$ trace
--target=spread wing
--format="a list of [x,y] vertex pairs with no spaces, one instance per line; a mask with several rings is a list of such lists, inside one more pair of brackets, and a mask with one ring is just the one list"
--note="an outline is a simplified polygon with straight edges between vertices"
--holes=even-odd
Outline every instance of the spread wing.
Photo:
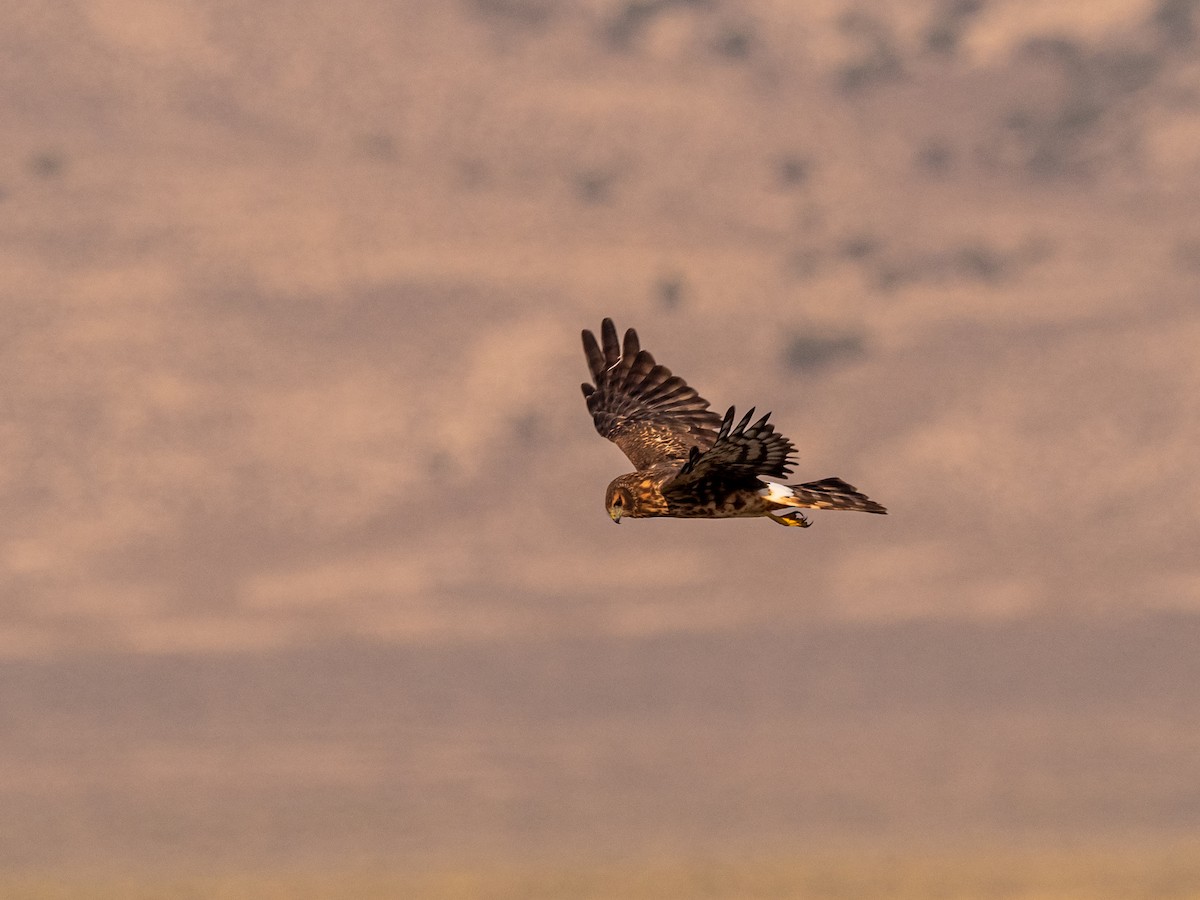
[[594,385],[585,383],[581,387],[599,435],[615,442],[639,471],[664,463],[684,464],[695,448],[706,449],[716,441],[720,417],[708,408],[710,404],[684,381],[641,349],[635,329],[628,329],[621,346],[613,321],[607,317],[602,323],[601,346],[591,331],[582,331],[584,350]]
[[793,445],[786,437],[774,431],[774,426],[768,422],[769,412],[753,424],[749,424],[754,412],[753,408],[734,426],[734,408],[730,407],[723,420],[716,441],[708,448],[693,447],[687,460],[673,480],[664,486],[664,494],[679,489],[687,489],[704,480],[732,482],[756,480],[758,476],[786,477],[790,473],[793,463],[790,457],[796,451]]

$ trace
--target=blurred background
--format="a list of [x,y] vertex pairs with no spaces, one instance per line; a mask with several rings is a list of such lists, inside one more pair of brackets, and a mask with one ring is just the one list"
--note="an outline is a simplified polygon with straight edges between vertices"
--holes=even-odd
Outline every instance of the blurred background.
[[[974,895],[1195,896],[1200,892],[1200,412],[1200,1],[818,0],[505,0],[83,1],[7,6],[0,16],[0,844],[0,881],[35,895],[112,882],[127,896],[276,884],[336,896],[792,896]],[[758,405],[801,449],[796,481],[839,475],[889,507],[888,518],[819,512],[805,532],[754,521],[608,521],[603,488],[629,464],[594,432],[578,388],[586,373],[578,332],[611,316],[720,409]]]

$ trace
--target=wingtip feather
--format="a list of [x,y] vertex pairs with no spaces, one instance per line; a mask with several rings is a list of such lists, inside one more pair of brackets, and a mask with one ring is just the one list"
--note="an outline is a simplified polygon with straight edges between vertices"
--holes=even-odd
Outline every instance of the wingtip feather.
[[629,358],[638,357],[640,350],[640,342],[635,328],[630,328],[625,332],[623,347],[623,356]]
[[621,356],[620,344],[614,322],[611,318],[605,318],[602,323],[602,344],[605,361],[609,367],[617,363]]
[[599,383],[599,377],[606,367],[604,356],[594,334],[585,328],[582,332],[582,343],[589,370],[593,380]]

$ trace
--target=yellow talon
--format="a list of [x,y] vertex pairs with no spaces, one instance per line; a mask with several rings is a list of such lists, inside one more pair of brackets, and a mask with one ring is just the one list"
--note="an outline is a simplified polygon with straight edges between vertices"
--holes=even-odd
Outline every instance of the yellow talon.
[[794,527],[808,527],[812,524],[802,513],[794,512],[780,516],[776,516],[768,514],[768,518],[777,523],[785,526]]

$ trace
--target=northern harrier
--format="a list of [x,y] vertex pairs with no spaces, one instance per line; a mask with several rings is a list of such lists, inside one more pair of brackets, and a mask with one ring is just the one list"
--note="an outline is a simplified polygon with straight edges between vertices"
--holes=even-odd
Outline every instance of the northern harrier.
[[588,329],[581,333],[593,384],[581,385],[598,434],[615,442],[638,470],[618,477],[607,487],[606,506],[613,521],[619,523],[622,517],[765,517],[782,525],[806,527],[810,524],[799,508],[845,509],[884,514],[887,510],[838,477],[797,485],[786,485],[772,479],[785,479],[793,465],[794,445],[768,423],[769,413],[752,424],[753,408],[735,424],[733,406],[721,419],[695,390],[641,348],[634,328],[626,331],[622,346],[611,318],[602,322],[601,344]]

